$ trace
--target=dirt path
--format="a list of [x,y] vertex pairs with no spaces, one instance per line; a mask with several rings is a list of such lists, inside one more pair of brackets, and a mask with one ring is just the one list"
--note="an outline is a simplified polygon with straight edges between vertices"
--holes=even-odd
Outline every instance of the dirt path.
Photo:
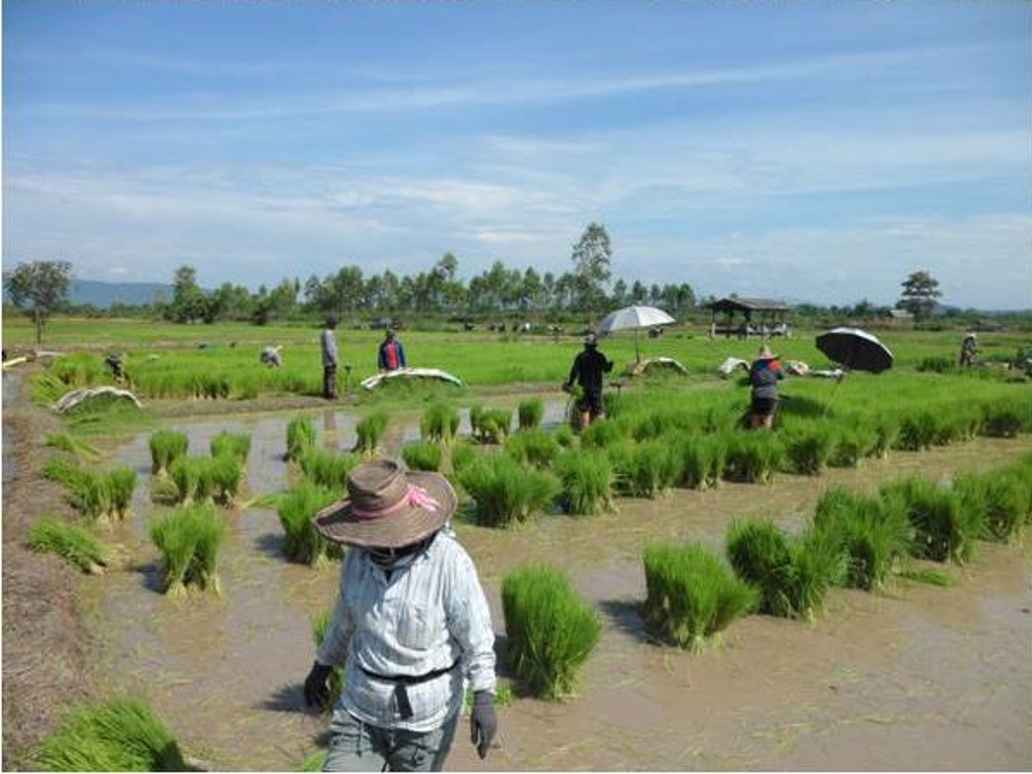
[[[935,478],[998,464],[1032,447],[1027,436],[1018,441],[982,440],[920,454],[899,453],[858,470],[834,470],[818,479],[782,475],[772,487],[730,484],[706,493],[680,492],[658,501],[620,500],[621,512],[589,520],[547,516],[528,528],[501,532],[458,523],[460,538],[475,558],[491,602],[496,631],[505,631],[497,589],[505,572],[531,557],[559,563],[570,572],[578,589],[601,609],[606,627],[599,646],[586,667],[579,698],[560,705],[523,699],[500,711],[503,745],[482,765],[461,736],[448,764],[453,769],[822,768],[1020,768],[1032,760],[1032,695],[1030,558],[1018,548],[985,545],[951,590],[912,586],[882,596],[835,590],[825,616],[814,626],[753,615],[727,631],[723,646],[696,657],[648,643],[636,608],[645,591],[639,556],[643,544],[656,538],[696,539],[718,547],[732,516],[770,515],[787,526],[798,526],[824,488],[837,482],[861,489],[910,470]],[[325,729],[325,721],[301,711],[300,685],[313,656],[309,619],[333,604],[337,567],[317,571],[284,562],[276,513],[258,508],[231,515],[232,533],[221,567],[225,595],[170,601],[156,591],[156,555],[146,539],[149,464],[145,435],[119,448],[117,457],[141,471],[133,521],[112,534],[137,558],[136,571],[89,580],[90,628],[102,642],[103,671],[112,686],[144,692],[193,753],[227,769],[295,769]],[[176,422],[199,453],[221,428],[248,430],[254,438],[248,472],[252,494],[282,489],[288,479],[282,456],[286,416],[264,415]],[[322,419],[323,438],[342,448],[351,444],[354,421],[347,413],[326,412]],[[414,425],[394,427],[392,445],[417,435]]]

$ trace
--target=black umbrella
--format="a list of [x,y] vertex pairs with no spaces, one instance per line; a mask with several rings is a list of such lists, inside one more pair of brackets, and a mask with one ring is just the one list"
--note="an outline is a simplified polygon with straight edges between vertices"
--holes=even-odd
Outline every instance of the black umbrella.
[[835,362],[841,365],[847,370],[857,370],[878,373],[891,368],[894,358],[891,352],[875,336],[856,328],[840,327],[831,330],[817,337],[816,342],[817,348]]

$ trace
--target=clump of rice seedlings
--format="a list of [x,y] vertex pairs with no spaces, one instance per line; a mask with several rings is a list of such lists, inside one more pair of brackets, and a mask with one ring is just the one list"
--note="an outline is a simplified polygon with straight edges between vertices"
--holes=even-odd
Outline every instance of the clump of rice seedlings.
[[709,638],[725,628],[736,618],[749,612],[758,602],[758,592],[746,583],[738,579],[725,563],[699,544],[679,545],[659,542],[646,547],[643,557],[648,594],[642,610],[647,627],[658,638],[694,652],[700,652]]
[[477,523],[483,526],[503,527],[527,521],[533,513],[545,509],[559,492],[559,482],[549,473],[526,467],[504,454],[481,456],[458,472],[459,481],[474,500],[474,516]]
[[[43,477],[53,480],[63,485],[67,491],[66,497],[70,505],[81,513],[87,518],[95,521],[105,519],[112,514],[112,483],[110,475],[97,471],[87,470],[67,458],[53,456],[43,468]],[[131,489],[129,495],[131,500]]]
[[959,496],[963,510],[980,513],[985,529],[983,538],[999,542],[1010,542],[1018,535],[1027,517],[1030,498],[1028,485],[1007,468],[980,476],[970,475],[957,477],[953,483],[953,489]]
[[539,429],[533,429],[519,432],[509,437],[505,442],[505,452],[521,463],[530,464],[539,467],[549,467],[561,449],[553,435]]
[[864,458],[870,455],[877,442],[876,430],[860,425],[856,425],[851,427],[843,427],[839,429],[837,436],[837,443],[827,462],[831,467],[858,467]]
[[655,498],[672,486],[679,476],[680,472],[677,458],[667,442],[660,440],[649,440],[634,446],[631,454],[618,470],[620,485],[629,495],[650,498]]
[[731,565],[742,580],[757,588],[760,595],[759,612],[782,617],[801,617],[812,621],[821,607],[824,596],[829,588],[842,582],[847,572],[847,558],[837,540],[826,531],[811,527],[798,537],[791,540],[770,521],[733,521],[727,533],[727,552]]
[[874,434],[874,442],[869,452],[870,456],[882,459],[887,457],[890,449],[896,446],[901,428],[899,418],[894,414],[887,412],[883,412],[874,417],[871,424]]
[[688,488],[701,490],[718,486],[725,467],[728,449],[726,440],[720,435],[687,435],[680,438],[673,448],[672,453],[676,455],[680,471],[680,484]]
[[963,507],[961,492],[943,488],[925,479],[911,478],[884,485],[880,490],[882,498],[890,501],[897,500],[906,513],[915,533],[912,550],[914,557],[936,561],[946,561],[951,559],[959,563],[967,561],[974,555],[975,540],[984,534],[984,510],[977,508]]
[[603,419],[592,423],[580,433],[581,445],[585,448],[606,448],[615,443],[628,439],[629,435],[627,425],[614,419]]
[[576,442],[576,436],[568,424],[564,424],[558,428],[554,435],[557,443],[564,449],[568,449],[574,446]]
[[119,467],[107,473],[110,506],[109,515],[115,518],[124,519],[129,513],[133,494],[137,481],[137,472],[129,467]]
[[40,519],[29,529],[27,543],[31,549],[40,553],[54,553],[85,572],[91,574],[102,574],[109,562],[109,551],[93,534],[83,527],[69,523],[55,516],[48,516]]
[[313,446],[306,449],[298,460],[304,477],[319,486],[330,489],[341,490],[346,486],[347,477],[351,470],[361,462],[361,456],[353,453],[339,453]]
[[983,412],[982,432],[986,435],[992,437],[1015,438],[1023,428],[1023,419],[1021,413],[1013,406],[1006,403],[993,402],[985,404]]
[[482,443],[502,444],[510,431],[512,422],[512,410],[500,409],[486,409],[478,405],[470,409],[470,418],[474,436]]
[[405,446],[402,450],[402,456],[408,468],[412,470],[431,471],[435,472],[440,471],[444,456],[443,451],[440,446],[430,442],[419,442]]
[[209,468],[209,473],[212,483],[212,494],[215,500],[225,505],[232,505],[236,500],[243,478],[242,464],[239,457],[235,453],[226,452],[213,458],[208,462]]
[[[329,711],[336,706],[344,686],[345,676],[345,669],[335,665],[328,679],[329,697],[327,703],[323,708],[324,711]],[[312,630],[314,642],[317,649],[321,647],[332,619],[332,610],[325,610],[312,619]]]
[[152,434],[149,442],[152,461],[152,473],[161,476],[165,476],[174,461],[187,455],[189,439],[185,433],[168,430],[159,430]]
[[369,455],[374,455],[385,432],[388,422],[388,415],[383,411],[376,411],[362,419],[356,426],[356,443],[352,451]]
[[280,501],[278,507],[278,515],[285,534],[284,552],[290,560],[312,566],[317,566],[331,559],[340,559],[344,553],[341,545],[326,540],[314,527],[313,518],[317,512],[329,505],[339,498],[339,490],[324,488],[303,480],[299,485],[290,490]]
[[517,411],[518,417],[518,426],[520,430],[530,430],[538,427],[541,423],[544,416],[544,402],[539,398],[530,398],[519,403]]
[[299,415],[289,421],[286,428],[287,442],[286,460],[295,461],[299,459],[305,450],[315,445],[316,437],[316,432],[311,416]]
[[226,535],[226,525],[221,515],[209,503],[178,508],[152,524],[150,531],[152,540],[162,555],[162,565],[166,594],[177,596],[184,594],[188,585],[204,590],[210,589],[220,594],[220,583],[217,571],[217,557]]
[[917,371],[921,372],[950,373],[957,370],[957,365],[951,358],[942,356],[936,356],[932,357],[925,357],[915,367]]
[[320,772],[323,770],[328,753],[326,750],[318,750],[308,754],[303,758],[300,771],[305,772]]
[[236,458],[242,466],[246,463],[251,447],[251,435],[247,433],[232,433],[224,431],[214,437],[210,443],[211,457],[230,455]]
[[931,568],[906,568],[900,571],[899,576],[908,580],[920,583],[942,587],[950,587],[956,585],[956,580],[950,575],[939,570]]
[[453,406],[445,403],[439,402],[430,405],[423,414],[420,425],[422,438],[427,441],[438,442],[448,444],[456,437],[460,423],[460,414]]
[[174,737],[143,700],[129,697],[117,697],[103,702],[81,705],[68,714],[55,732],[42,741],[34,755],[34,762],[41,770],[52,771],[185,771],[190,770]]
[[451,447],[451,460],[452,468],[455,473],[459,473],[466,468],[476,460],[478,455],[474,447],[467,443],[457,443]]
[[922,451],[931,447],[938,436],[938,420],[936,414],[926,409],[905,415],[901,419],[895,447],[903,450],[916,451]]
[[775,472],[781,465],[785,455],[784,447],[779,437],[771,432],[731,433],[726,462],[725,473],[729,479],[751,483],[772,483]]
[[210,458],[186,456],[176,459],[172,464],[169,470],[169,476],[176,488],[176,502],[186,505],[190,505],[195,502],[202,503],[212,498],[215,492],[215,483],[213,475],[213,468]]
[[614,471],[611,463],[606,455],[599,451],[583,451],[568,450],[556,458],[555,468],[561,483],[560,502],[565,512],[576,515],[593,515],[614,508],[613,495]]
[[78,439],[67,433],[55,433],[47,435],[45,445],[71,454],[80,460],[91,461],[96,461],[100,455],[98,450],[90,444]]
[[533,564],[518,569],[506,576],[502,585],[502,599],[511,664],[517,676],[535,696],[552,700],[558,700],[571,695],[575,687],[578,670],[587,659],[600,638],[601,624],[597,612],[580,598],[563,572],[545,565]]
[[820,475],[824,470],[836,448],[838,440],[838,432],[826,424],[820,423],[809,423],[804,426],[796,426],[786,431],[784,443],[785,454],[793,471],[805,475]]
[[853,494],[841,487],[836,487],[827,491],[819,500],[814,521],[817,528],[830,534],[846,553],[849,563],[845,582],[847,586],[868,590],[882,588],[896,564],[910,553],[913,531],[905,511],[898,500],[872,498]]

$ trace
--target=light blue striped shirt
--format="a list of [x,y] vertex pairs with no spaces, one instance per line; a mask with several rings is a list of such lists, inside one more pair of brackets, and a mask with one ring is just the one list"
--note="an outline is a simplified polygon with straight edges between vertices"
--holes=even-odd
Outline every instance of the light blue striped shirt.
[[[442,530],[427,550],[391,571],[391,580],[363,549],[350,549],[342,571],[340,596],[317,659],[320,664],[338,666],[346,662],[346,684],[336,711],[345,710],[358,719],[373,726],[427,732],[436,729],[461,708],[466,678],[474,691],[496,690],[494,637],[489,608],[470,556],[447,530]],[[395,684],[369,677],[362,669],[381,675],[417,676],[448,667],[459,660],[460,667],[429,681],[406,687],[413,716],[402,720],[394,695]]]

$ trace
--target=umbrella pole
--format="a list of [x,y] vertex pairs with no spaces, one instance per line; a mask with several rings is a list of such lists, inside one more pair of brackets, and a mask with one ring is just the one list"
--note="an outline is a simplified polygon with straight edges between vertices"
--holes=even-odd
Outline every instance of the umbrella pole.
[[639,335],[639,331],[636,327],[635,332],[635,336],[636,358],[636,363],[640,364],[641,361],[639,347],[639,341],[638,337]]

